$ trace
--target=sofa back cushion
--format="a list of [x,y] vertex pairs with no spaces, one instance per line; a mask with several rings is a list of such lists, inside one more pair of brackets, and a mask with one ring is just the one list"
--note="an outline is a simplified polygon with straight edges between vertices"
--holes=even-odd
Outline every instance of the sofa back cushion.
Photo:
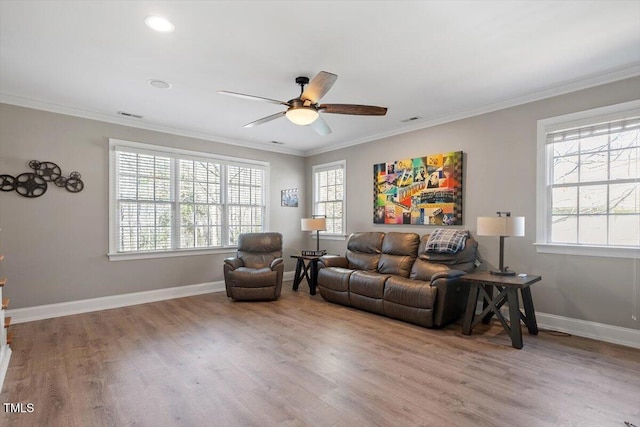
[[427,250],[427,242],[429,238],[429,235],[425,235],[421,237],[418,253],[418,259],[426,261],[445,265],[451,268],[466,271],[472,270],[477,256],[477,251],[478,243],[473,237],[469,236],[466,240],[464,248],[456,253],[449,254],[451,253],[432,252]]
[[348,262],[348,268],[352,269],[370,271],[376,271],[380,257],[382,248],[382,244],[385,233],[381,232],[362,232],[352,234],[349,239],[345,256]]
[[409,277],[412,266],[417,257],[420,240],[420,235],[413,233],[391,232],[385,234],[382,244],[381,255],[378,262],[377,271],[383,274],[391,274],[403,277]]
[[274,232],[265,232],[261,233],[244,233],[239,235],[238,240],[238,246],[237,257],[243,261],[245,267],[258,269],[268,267],[274,259],[282,257],[282,234]]

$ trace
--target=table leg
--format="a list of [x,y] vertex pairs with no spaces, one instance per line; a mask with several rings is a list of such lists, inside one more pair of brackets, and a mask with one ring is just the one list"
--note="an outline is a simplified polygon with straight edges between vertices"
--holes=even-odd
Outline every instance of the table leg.
[[316,292],[317,283],[318,269],[318,259],[314,259],[310,261],[311,263],[311,271],[310,290],[310,294],[315,296]]
[[533,302],[532,299],[530,287],[526,287],[521,290],[526,319],[526,323],[529,333],[533,335],[537,335],[538,333],[537,321],[536,320]]
[[512,346],[520,350],[523,346],[522,333],[520,325],[520,314],[519,303],[518,299],[517,288],[509,288],[507,291],[507,302],[509,306],[510,327],[510,331],[509,331],[512,342]]
[[[494,286],[488,285],[484,286],[483,284],[483,286],[491,301],[493,300],[494,288]],[[494,311],[490,311],[483,317],[482,322],[484,324],[489,324],[491,319],[494,314]],[[483,310],[486,309],[486,308],[489,304],[487,300],[483,298]]]
[[303,264],[303,260],[299,258],[297,261],[294,279],[293,288],[294,291],[297,291],[301,280],[302,280],[301,273],[301,264]]
[[479,292],[479,284],[473,282],[470,286],[470,290],[469,292],[467,306],[464,318],[462,332],[465,335],[470,335],[475,314],[476,308]]

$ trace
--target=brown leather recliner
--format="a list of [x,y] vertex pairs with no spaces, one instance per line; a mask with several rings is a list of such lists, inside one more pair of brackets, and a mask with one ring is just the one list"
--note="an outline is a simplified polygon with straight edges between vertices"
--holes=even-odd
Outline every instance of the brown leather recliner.
[[273,232],[265,232],[263,233],[248,233],[240,234],[238,240],[238,249],[236,257],[232,257],[224,259],[224,274],[227,296],[235,300],[277,300],[281,293],[284,265],[282,257],[282,234]]

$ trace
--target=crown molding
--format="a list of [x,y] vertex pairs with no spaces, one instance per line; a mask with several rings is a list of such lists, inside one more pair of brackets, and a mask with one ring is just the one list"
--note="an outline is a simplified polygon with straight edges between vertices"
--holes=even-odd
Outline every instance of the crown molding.
[[144,122],[139,119],[112,116],[112,115],[95,112],[62,105],[54,104],[7,94],[0,92],[0,103],[50,112],[115,124],[130,127],[203,140],[270,152],[274,152],[299,156],[304,156],[304,152],[280,146],[266,147],[261,144],[221,137],[157,124],[148,122]]
[[308,157],[395,136],[484,114],[590,88],[640,75],[640,64],[622,68],[604,74],[592,75],[587,77],[566,82],[558,86],[549,87],[537,92],[480,106],[457,113],[438,117],[418,122],[403,128],[375,134],[362,138],[340,142],[312,150],[305,151],[292,149],[280,146],[266,147],[261,144],[233,139],[145,122],[141,122],[137,119],[123,118],[96,112],[0,93],[0,103],[13,105],[110,123],[147,130],[154,131],[203,140],[270,152]]
[[488,113],[566,94],[638,76],[640,75],[640,64],[616,70],[608,73],[589,76],[585,78],[574,80],[533,93],[481,106],[457,113],[438,117],[423,121],[419,121],[401,129],[368,136],[368,137],[336,144],[314,150],[304,151],[303,156],[308,157],[390,137],[412,132]]

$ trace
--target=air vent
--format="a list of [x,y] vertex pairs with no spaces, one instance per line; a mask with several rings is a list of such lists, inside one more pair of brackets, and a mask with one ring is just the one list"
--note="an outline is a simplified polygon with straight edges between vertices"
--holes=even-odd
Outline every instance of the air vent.
[[403,123],[405,123],[421,119],[423,117],[418,116],[414,116],[400,121]]
[[122,116],[131,118],[142,119],[143,117],[143,116],[122,111],[118,111],[117,114]]

